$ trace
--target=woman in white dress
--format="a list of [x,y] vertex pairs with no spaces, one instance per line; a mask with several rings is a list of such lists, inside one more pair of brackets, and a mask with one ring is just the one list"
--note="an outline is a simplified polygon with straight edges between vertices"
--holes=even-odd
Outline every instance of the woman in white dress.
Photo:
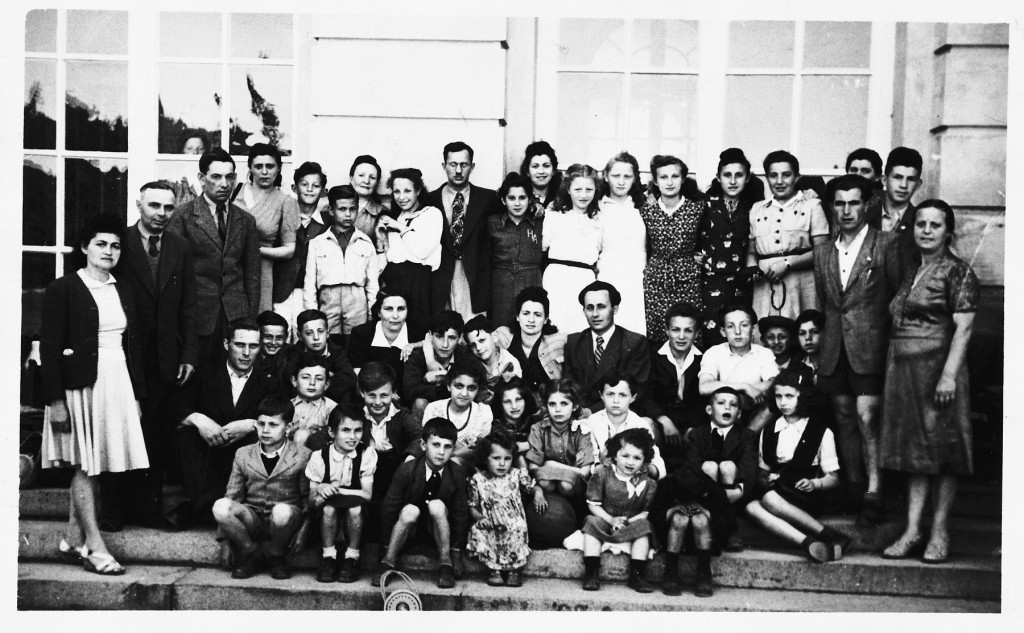
[[624,151],[609,159],[605,171],[604,195],[600,201],[600,212],[598,216],[603,232],[602,248],[598,264],[598,278],[611,284],[620,292],[622,299],[615,317],[616,324],[634,332],[647,335],[647,325],[643,284],[643,273],[647,263],[647,237],[646,226],[639,212],[646,202],[639,176],[639,166],[636,158]]
[[125,227],[119,216],[105,213],[89,219],[81,234],[80,247],[86,258],[86,267],[53,281],[45,290],[41,326],[41,357],[47,404],[44,415],[42,466],[47,468],[71,466],[75,468],[70,489],[71,500],[68,532],[58,547],[62,557],[82,564],[87,571],[105,575],[124,574],[124,568],[111,556],[100,533],[97,519],[98,475],[104,472],[121,472],[149,467],[135,390],[141,388],[141,363],[132,340],[134,317],[130,296],[110,273],[119,259]]
[[596,265],[602,249],[602,230],[598,219],[599,205],[596,193],[601,182],[598,172],[588,165],[574,164],[566,172],[554,211],[545,214],[542,232],[542,246],[549,256],[543,278],[543,287],[550,296],[550,321],[567,333],[577,332],[587,328],[587,322],[577,298],[579,291],[596,278]]

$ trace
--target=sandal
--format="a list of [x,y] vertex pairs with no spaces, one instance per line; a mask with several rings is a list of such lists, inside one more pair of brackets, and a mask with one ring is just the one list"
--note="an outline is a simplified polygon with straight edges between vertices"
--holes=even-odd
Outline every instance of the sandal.
[[86,571],[100,575],[121,575],[125,573],[124,567],[114,559],[114,557],[108,553],[102,553],[91,551],[82,559],[83,567]]
[[65,539],[61,539],[58,548],[59,557],[66,562],[74,564],[80,564],[84,558],[88,556],[89,550],[84,544],[78,547],[71,546]]

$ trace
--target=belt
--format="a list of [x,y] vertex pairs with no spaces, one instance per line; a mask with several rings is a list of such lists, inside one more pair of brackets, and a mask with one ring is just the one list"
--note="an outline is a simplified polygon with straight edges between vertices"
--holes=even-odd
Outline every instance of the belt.
[[575,261],[555,259],[548,259],[548,263],[589,270],[596,273],[596,265],[590,265]]
[[805,254],[813,251],[813,246],[808,246],[795,249],[781,253],[775,254],[757,255],[757,259],[760,260],[799,255]]
[[516,273],[527,271],[535,271],[540,269],[540,265],[526,265],[515,262],[510,263],[494,264],[491,266],[497,270],[507,270]]

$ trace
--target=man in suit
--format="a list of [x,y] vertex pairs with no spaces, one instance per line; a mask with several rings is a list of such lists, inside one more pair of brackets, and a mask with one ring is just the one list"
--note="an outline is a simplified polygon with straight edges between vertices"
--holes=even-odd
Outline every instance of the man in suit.
[[426,203],[442,210],[445,218],[441,239],[442,253],[440,266],[432,275],[431,313],[436,314],[447,307],[456,311],[467,321],[477,314],[487,312],[490,302],[490,256],[487,235],[487,216],[496,211],[497,199],[494,191],[471,184],[469,178],[475,166],[473,149],[461,140],[447,144],[443,149],[444,167],[447,178],[446,184],[430,193]]
[[651,371],[651,360],[647,337],[615,325],[614,320],[621,298],[619,291],[612,285],[603,281],[594,281],[579,292],[578,299],[584,311],[589,328],[577,333],[569,334],[565,345],[562,378],[572,378],[582,389],[583,406],[593,412],[603,409],[601,397],[601,379],[613,369],[634,377],[638,385],[637,396],[632,408],[637,411],[643,411],[643,401]]
[[[814,251],[814,273],[819,302],[825,314],[824,331],[821,338],[818,387],[832,397],[838,430],[838,445],[847,479],[847,494],[854,508],[863,500],[863,511],[857,520],[860,525],[876,525],[882,520],[881,477],[878,462],[878,415],[882,392],[888,340],[888,304],[900,285],[901,268],[895,233],[881,232],[867,225],[865,202],[871,194],[871,184],[859,176],[845,175],[836,180],[833,204],[839,228],[839,235],[836,241],[818,245]],[[865,475],[867,479],[867,491],[862,494]]]
[[197,280],[199,360],[204,365],[222,356],[220,348],[225,323],[239,318],[256,316],[260,302],[260,260],[258,236],[254,217],[229,201],[236,177],[234,160],[221,148],[215,148],[201,156],[199,163],[199,178],[203,186],[203,195],[179,207],[172,217],[168,230],[184,237],[191,245]]
[[905,147],[897,147],[890,152],[886,161],[883,181],[884,187],[884,195],[875,195],[867,204],[866,221],[869,226],[883,232],[894,232],[900,235],[901,247],[913,247],[913,238],[911,226],[915,209],[910,199],[920,186],[923,163],[922,157],[916,150]]
[[196,280],[190,245],[182,237],[164,231],[174,213],[174,189],[168,182],[158,181],[143,185],[137,202],[140,218],[136,224],[128,228],[122,246],[122,256],[113,271],[115,277],[134,297],[147,396],[141,400],[143,432],[150,463],[150,469],[120,473],[104,473],[101,479],[101,527],[106,531],[119,531],[125,518],[150,527],[162,527],[161,511],[164,468],[170,461],[170,438],[165,410],[171,395],[190,379],[197,362],[196,303]]
[[252,443],[256,438],[254,431],[257,405],[265,395],[282,392],[281,383],[273,378],[272,374],[255,368],[255,362],[260,346],[259,326],[252,319],[244,318],[228,323],[223,344],[227,361],[216,361],[200,368],[197,376],[178,394],[170,413],[179,423],[176,432],[176,441],[182,477],[188,501],[171,512],[167,517],[175,527],[186,527],[196,518],[210,519],[211,503],[224,496],[234,455],[238,447]]

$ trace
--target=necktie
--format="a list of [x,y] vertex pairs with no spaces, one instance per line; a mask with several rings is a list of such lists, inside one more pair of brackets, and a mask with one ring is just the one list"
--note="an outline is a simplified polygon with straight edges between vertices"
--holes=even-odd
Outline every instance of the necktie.
[[436,498],[440,488],[441,480],[440,474],[436,471],[432,471],[431,475],[426,484],[425,491],[426,499],[429,500]]
[[148,256],[156,258],[159,254],[159,237],[154,235],[148,236]]
[[218,233],[223,243],[226,237],[226,225],[227,221],[226,212],[226,205],[222,202],[217,204],[216,210],[218,225]]
[[464,197],[462,192],[457,192],[454,198],[452,206],[452,218],[451,227],[453,250],[455,253],[456,257],[461,257],[461,251],[464,223],[464,216],[465,212],[464,201]]
[[720,453],[724,447],[724,438],[720,431],[714,430],[712,434],[711,442],[713,450]]
[[598,336],[596,339],[595,358],[595,364],[598,365],[600,364],[603,355],[604,349],[604,340],[602,336]]

